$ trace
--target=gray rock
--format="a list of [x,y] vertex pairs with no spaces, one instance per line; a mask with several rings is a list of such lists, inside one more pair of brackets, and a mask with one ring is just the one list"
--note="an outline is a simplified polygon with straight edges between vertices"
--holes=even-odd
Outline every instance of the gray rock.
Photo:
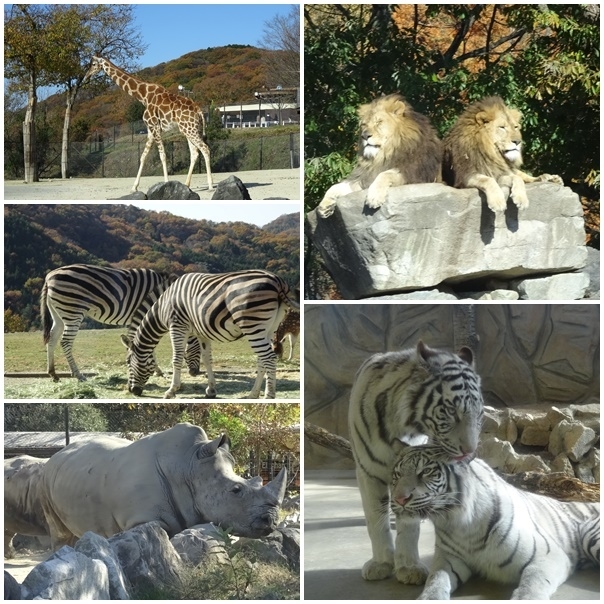
[[521,436],[520,443],[529,446],[541,446],[546,447],[549,442],[550,433],[549,429],[540,428],[536,426],[527,426],[523,431]]
[[115,600],[128,600],[129,598],[127,581],[119,562],[117,555],[107,539],[92,532],[86,532],[76,543],[74,547],[75,551],[83,554],[92,559],[102,561],[107,568],[109,585],[110,599]]
[[504,300],[509,301],[518,300],[519,296],[518,292],[512,290],[504,289],[498,289],[488,292],[479,292],[467,295],[468,299],[483,300]]
[[223,180],[217,184],[216,189],[212,197],[212,200],[252,200],[247,189],[243,183],[238,177],[231,175],[227,179]]
[[300,568],[300,530],[295,528],[279,528],[278,531],[282,533],[283,536],[282,547],[291,568],[297,572]]
[[147,200],[147,195],[141,191],[136,191],[124,196],[115,199],[118,200]]
[[295,570],[299,570],[300,566],[300,533],[299,529],[289,528],[282,528],[272,532],[270,535],[261,539],[252,539],[242,538],[236,545],[236,550],[251,550],[261,560],[268,563],[280,563],[288,566]]
[[195,528],[189,528],[173,537],[170,541],[176,551],[184,562],[190,565],[195,566],[206,564],[210,561],[223,563],[228,561],[228,554],[223,543],[199,529]]
[[520,211],[509,201],[506,214],[496,214],[489,210],[476,189],[457,190],[438,183],[410,185],[392,188],[386,203],[378,211],[364,208],[365,192],[353,193],[338,200],[335,214],[324,220],[313,211],[307,215],[307,231],[344,297],[354,299],[379,293],[431,288],[441,283],[456,284],[476,278],[512,279],[534,274],[568,272],[585,267],[587,256],[583,216],[578,196],[568,188],[550,183],[537,183],[526,185],[530,204],[528,209]]
[[565,273],[535,278],[529,278],[512,281],[512,285],[519,293],[520,299],[525,300],[576,300],[584,298],[589,282],[589,276],[584,272],[579,272],[575,273]]
[[21,586],[13,576],[6,571],[4,571],[4,600],[21,600]]
[[581,424],[580,422],[563,420],[556,425],[552,431],[549,442],[548,449],[554,456],[564,452],[572,462],[578,462],[587,454],[597,438],[594,430]]
[[575,477],[574,469],[569,459],[564,453],[560,453],[551,461],[550,466],[553,472],[561,472],[571,477]]
[[587,263],[585,270],[589,277],[589,285],[585,293],[585,297],[591,299],[600,299],[600,250],[591,247],[587,247]]
[[157,183],[150,188],[147,193],[147,199],[152,200],[199,200],[200,196],[182,183],[178,181],[169,181],[167,182]]
[[34,567],[25,579],[22,585],[23,599],[71,600],[106,600],[110,598],[108,571],[106,566],[98,560],[94,560],[68,546],[64,546],[54,553],[50,558]]
[[167,534],[161,527],[157,521],[140,525],[110,538],[109,543],[116,553],[124,573],[136,592],[168,587],[180,584],[179,576],[183,568],[182,561],[169,540]]
[[407,293],[403,293],[377,296],[370,296],[364,299],[369,300],[379,300],[381,301],[396,300],[458,300],[458,296],[451,292],[444,291],[437,289],[433,289],[429,290],[420,290]]

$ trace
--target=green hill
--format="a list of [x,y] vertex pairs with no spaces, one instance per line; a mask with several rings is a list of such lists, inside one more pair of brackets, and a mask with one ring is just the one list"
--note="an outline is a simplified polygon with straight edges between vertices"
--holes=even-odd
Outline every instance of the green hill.
[[299,267],[300,238],[298,213],[283,216],[261,228],[242,222],[215,223],[207,220],[195,220],[176,216],[166,211],[147,211],[128,205],[92,204],[27,204],[5,205],[4,227],[5,239],[5,331],[19,331],[39,327],[39,297],[46,273],[57,267],[73,263],[84,263],[110,265],[122,268],[146,267],[178,274],[189,272],[227,272],[261,267],[277,274],[296,287],[300,280]]

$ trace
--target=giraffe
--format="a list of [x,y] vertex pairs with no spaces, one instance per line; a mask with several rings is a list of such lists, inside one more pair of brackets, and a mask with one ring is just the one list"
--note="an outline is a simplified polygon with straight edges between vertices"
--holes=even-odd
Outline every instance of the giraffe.
[[191,162],[185,185],[190,186],[194,165],[200,151],[205,160],[208,182],[208,190],[213,190],[212,175],[211,176],[209,147],[203,140],[199,132],[200,122],[205,135],[205,122],[202,110],[193,100],[170,92],[160,85],[139,80],[113,64],[106,58],[93,56],[91,66],[85,76],[86,79],[102,71],[131,96],[142,102],[145,107],[143,119],[147,127],[148,136],[145,148],[141,156],[139,170],[132,191],[137,191],[146,157],[154,143],[157,144],[163,168],[165,182],[168,182],[168,176],[165,151],[161,136],[162,130],[167,130],[175,124],[188,140]]

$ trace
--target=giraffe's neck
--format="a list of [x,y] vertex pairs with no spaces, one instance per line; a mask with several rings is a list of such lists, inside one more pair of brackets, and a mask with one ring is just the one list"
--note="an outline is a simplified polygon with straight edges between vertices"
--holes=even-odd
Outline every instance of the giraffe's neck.
[[142,86],[144,83],[116,66],[106,59],[103,59],[103,69],[105,72],[116,84],[130,95],[142,102],[146,105],[147,101],[145,94],[143,94],[142,89],[147,87]]

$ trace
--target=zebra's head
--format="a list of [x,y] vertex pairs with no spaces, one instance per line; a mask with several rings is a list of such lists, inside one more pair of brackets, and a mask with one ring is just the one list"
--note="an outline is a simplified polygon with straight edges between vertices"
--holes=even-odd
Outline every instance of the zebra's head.
[[140,352],[129,338],[122,336],[122,341],[128,350],[127,352],[126,359],[128,366],[128,391],[137,396],[141,396],[143,389],[149,378],[156,368],[156,362],[152,352],[145,355]]
[[428,375],[422,386],[425,393],[430,395],[423,398],[421,414],[417,414],[418,430],[427,435],[449,455],[449,459],[459,461],[471,458],[474,454],[478,445],[483,415],[483,402],[479,377],[473,369],[473,354],[469,348],[464,347],[456,354],[430,349],[420,341],[417,350],[419,364]]
[[391,506],[394,513],[423,518],[438,510],[443,511],[460,504],[459,494],[456,487],[456,478],[451,466],[446,463],[449,457],[447,452],[437,445],[408,446],[399,442],[394,448],[400,452],[393,467],[391,490]]

